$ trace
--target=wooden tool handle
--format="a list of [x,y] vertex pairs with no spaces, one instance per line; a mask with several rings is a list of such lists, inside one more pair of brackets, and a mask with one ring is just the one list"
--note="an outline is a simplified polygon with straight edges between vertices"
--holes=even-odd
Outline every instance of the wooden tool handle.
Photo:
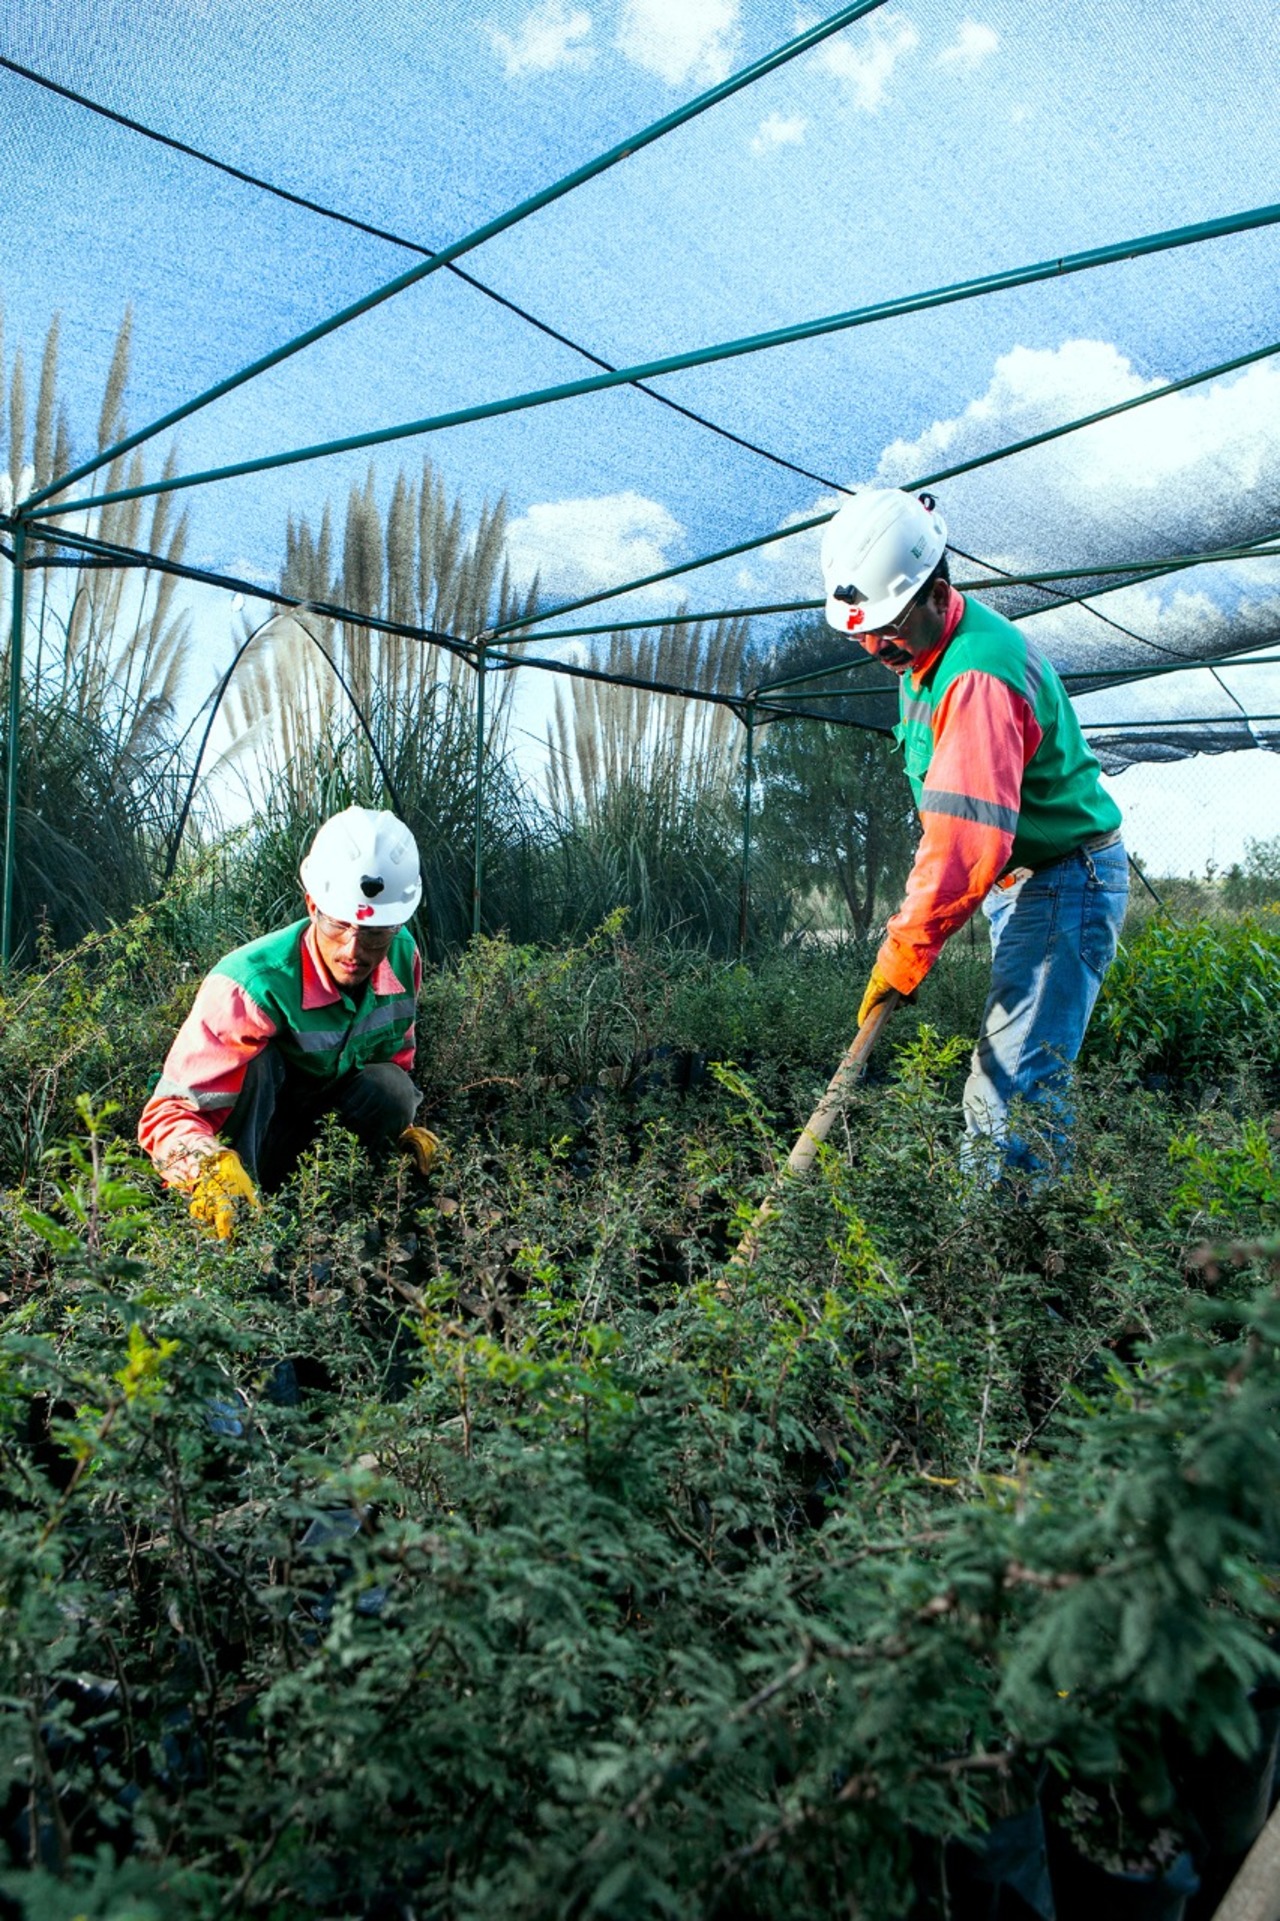
[[[821,1100],[795,1142],[787,1161],[785,1172],[795,1175],[804,1173],[815,1158],[819,1145],[825,1140],[836,1117],[843,1107],[853,1086],[864,1071],[867,1059],[888,1019],[902,998],[895,990],[871,1010],[837,1068]],[[776,1181],[774,1191],[763,1202],[731,1258],[731,1265],[744,1265],[754,1257],[760,1229],[775,1210]]]
[[902,997],[893,992],[874,1007],[862,1025],[836,1070],[822,1098],[797,1140],[788,1159],[788,1171],[799,1174],[805,1171],[816,1156],[817,1147],[825,1140],[853,1085],[865,1069],[865,1063],[885,1024]]

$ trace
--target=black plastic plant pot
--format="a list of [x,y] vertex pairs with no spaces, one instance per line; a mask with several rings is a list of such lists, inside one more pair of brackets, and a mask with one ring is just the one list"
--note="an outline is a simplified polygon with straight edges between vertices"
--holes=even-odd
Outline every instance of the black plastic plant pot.
[[1198,1826],[1213,1856],[1231,1860],[1246,1853],[1264,1826],[1272,1804],[1280,1730],[1280,1703],[1264,1704],[1259,1700],[1254,1702],[1259,1726],[1259,1743],[1251,1755],[1242,1759],[1220,1744],[1190,1761],[1182,1771],[1181,1804]]
[[1145,1874],[1108,1870],[1081,1855],[1070,1842],[1062,1841],[1054,1847],[1052,1867],[1053,1885],[1058,1914],[1066,1921],[1140,1921],[1183,1921],[1189,1899],[1198,1891],[1199,1881],[1189,1852],[1182,1852],[1166,1867]]
[[944,1843],[918,1836],[913,1850],[919,1899],[911,1911],[912,1921],[1004,1921],[1054,1921],[1063,1911],[1055,1908],[1050,1878],[1045,1827],[1039,1802],[996,1820],[986,1832],[967,1835]]
[[1045,1827],[1039,1802],[995,1822],[985,1834],[966,1837],[947,1846],[945,1865],[951,1921],[1056,1921],[1056,1914],[1072,1912],[1056,1908],[1050,1878]]

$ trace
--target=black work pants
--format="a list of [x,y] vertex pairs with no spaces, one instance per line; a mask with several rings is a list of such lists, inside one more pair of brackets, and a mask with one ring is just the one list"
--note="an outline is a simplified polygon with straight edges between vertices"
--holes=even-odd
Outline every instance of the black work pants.
[[249,1065],[239,1097],[221,1134],[239,1155],[252,1179],[267,1193],[276,1190],[294,1170],[303,1151],[315,1137],[325,1114],[332,1112],[369,1149],[396,1138],[412,1121],[421,1097],[406,1072],[393,1063],[376,1063],[325,1081],[291,1067],[276,1045],[269,1043]]

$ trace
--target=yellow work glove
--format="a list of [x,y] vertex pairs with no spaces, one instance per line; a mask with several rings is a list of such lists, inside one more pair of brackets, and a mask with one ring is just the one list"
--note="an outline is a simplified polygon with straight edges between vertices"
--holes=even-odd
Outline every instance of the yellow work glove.
[[236,1227],[238,1209],[243,1205],[257,1210],[261,1205],[255,1186],[239,1157],[233,1150],[224,1149],[208,1157],[194,1187],[189,1211],[194,1220],[212,1229],[220,1240],[230,1240]]
[[877,966],[872,969],[857,1015],[857,1025],[860,1030],[873,1010],[896,991]]
[[398,1143],[413,1160],[419,1174],[426,1177],[433,1165],[443,1152],[441,1141],[431,1130],[419,1125],[410,1125],[404,1129],[398,1137]]

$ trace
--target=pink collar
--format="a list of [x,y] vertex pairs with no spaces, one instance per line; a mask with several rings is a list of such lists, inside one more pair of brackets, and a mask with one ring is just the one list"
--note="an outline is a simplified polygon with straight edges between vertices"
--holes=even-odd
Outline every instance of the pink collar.
[[910,679],[913,689],[918,689],[924,678],[933,668],[952,638],[964,614],[965,602],[963,595],[949,585],[948,591],[949,595],[942,633],[935,647],[927,654],[917,659],[912,668]]
[[[336,985],[324,964],[316,945],[314,923],[309,923],[303,935],[301,945],[302,989],[301,1002],[304,1011],[334,1003],[342,998],[342,990]],[[369,982],[375,995],[389,995],[406,991],[391,967],[389,959],[383,958],[374,970]]]

